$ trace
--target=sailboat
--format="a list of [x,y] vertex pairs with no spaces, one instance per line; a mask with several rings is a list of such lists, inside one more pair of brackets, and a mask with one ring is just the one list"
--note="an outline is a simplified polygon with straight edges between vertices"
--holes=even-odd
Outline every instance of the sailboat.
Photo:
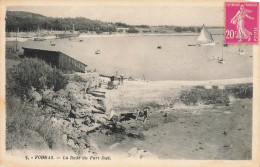
[[222,48],[222,58],[218,60],[218,63],[223,64],[225,64],[226,63],[223,56],[223,45]]
[[65,32],[61,34],[56,34],[56,38],[67,38],[71,39],[76,38],[80,35],[79,31],[78,33],[75,32],[74,23],[73,25],[72,29],[73,27],[72,31],[67,32],[65,28]]
[[239,55],[241,55],[245,54],[244,50],[241,48],[241,44],[238,51]]
[[34,41],[44,41],[45,40],[41,35],[40,29],[38,25],[37,32],[37,37],[34,38]]
[[95,54],[101,54],[101,49],[100,51],[99,49],[95,51]]
[[214,40],[210,32],[205,28],[204,23],[199,36],[197,39],[198,43],[198,46],[214,46],[215,44]]

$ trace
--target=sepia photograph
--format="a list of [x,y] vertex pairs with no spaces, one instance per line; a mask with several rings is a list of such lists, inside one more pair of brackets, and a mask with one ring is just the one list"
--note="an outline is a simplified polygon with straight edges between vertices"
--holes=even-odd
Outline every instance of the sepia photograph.
[[[5,45],[5,106],[5,154],[12,157],[20,157],[25,160],[84,160],[86,166],[88,160],[110,161],[122,159],[142,160],[253,160],[253,93],[255,89],[253,71],[254,56],[253,45],[242,43],[255,39],[248,22],[259,19],[258,14],[246,3],[237,5],[236,12],[231,13],[229,17],[225,17],[225,1],[210,3],[208,1],[190,2],[171,1],[167,3],[156,1],[140,3],[134,2],[96,3],[92,1],[81,5],[7,5],[4,13],[5,17]],[[234,34],[225,28],[225,21],[234,29]],[[226,43],[228,38],[232,38],[232,44]]]

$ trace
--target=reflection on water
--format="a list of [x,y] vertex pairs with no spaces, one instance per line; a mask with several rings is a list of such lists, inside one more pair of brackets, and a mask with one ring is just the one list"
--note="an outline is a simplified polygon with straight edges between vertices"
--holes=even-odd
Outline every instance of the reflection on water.
[[[48,49],[57,50],[65,53],[89,65],[90,68],[96,68],[99,73],[106,74],[115,74],[117,70],[118,73],[127,76],[131,75],[136,78],[142,78],[144,73],[146,79],[151,80],[207,80],[218,79],[239,78],[252,77],[252,53],[252,46],[241,46],[246,53],[243,55],[238,55],[239,46],[231,46],[223,48],[224,58],[227,64],[220,64],[217,62],[217,58],[222,56],[222,46],[223,36],[219,35],[212,36],[216,42],[220,42],[216,46],[200,47],[192,46],[188,46],[188,44],[195,44],[197,36],[122,36],[96,37],[82,38],[83,42],[70,41],[67,39],[57,39],[47,40],[40,42],[30,40],[20,43],[20,47],[24,47]],[[101,54],[94,54],[97,49],[101,50]],[[50,41],[56,44],[55,46],[50,46]],[[161,49],[156,48],[160,45]],[[215,57],[215,61],[211,59]]]

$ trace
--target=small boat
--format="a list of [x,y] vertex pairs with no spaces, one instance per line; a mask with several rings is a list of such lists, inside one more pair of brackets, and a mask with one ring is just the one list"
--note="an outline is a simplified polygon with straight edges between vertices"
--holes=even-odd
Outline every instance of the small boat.
[[205,28],[204,23],[199,36],[197,39],[199,47],[200,46],[214,46],[215,44],[214,40],[210,32]]
[[50,44],[51,46],[55,46],[57,44],[53,43],[53,41],[50,41]]
[[225,47],[229,47],[227,46],[229,45],[224,43],[223,46]]
[[95,54],[101,54],[101,50],[97,50],[96,49]]
[[241,44],[238,51],[239,55],[244,55],[245,53],[243,49],[241,48]]
[[36,37],[35,39],[34,37],[34,41],[44,41],[45,39],[40,37]]
[[223,56],[223,45],[222,48],[222,58],[218,60],[218,63],[223,64],[225,64],[226,63]]
[[161,46],[157,46],[157,49],[162,49],[162,47]]

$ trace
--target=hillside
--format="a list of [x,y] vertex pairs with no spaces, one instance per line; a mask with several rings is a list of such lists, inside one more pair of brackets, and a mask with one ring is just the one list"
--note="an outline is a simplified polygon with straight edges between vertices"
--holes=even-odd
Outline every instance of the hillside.
[[20,31],[36,31],[38,26],[42,29],[55,30],[63,30],[68,29],[66,30],[72,29],[73,23],[75,26],[75,30],[78,31],[87,31],[106,32],[115,32],[116,30],[116,25],[113,23],[109,23],[103,22],[96,20],[91,20],[87,18],[80,17],[72,18],[58,18],[48,17],[38,14],[28,12],[16,11],[7,11],[6,16],[6,31],[9,32],[13,31],[17,31],[18,26]]
[[[124,23],[118,22],[113,23],[111,22],[103,22],[99,20],[92,20],[84,17],[68,18],[60,18],[48,17],[38,14],[28,12],[18,11],[7,11],[6,16],[6,32],[16,32],[19,26],[19,31],[24,32],[31,32],[37,30],[38,26],[42,29],[49,30],[56,30],[60,31],[67,30],[72,30],[73,23],[76,31],[85,32],[95,32],[99,34],[103,32],[117,32],[121,33],[124,31],[116,28],[128,28],[127,33],[150,33],[157,34],[189,32],[197,33],[201,30],[201,26],[190,26],[184,27],[186,26],[164,25],[157,26],[139,25],[129,25]],[[207,28],[219,28],[223,29],[223,27],[211,27],[207,26]]]

